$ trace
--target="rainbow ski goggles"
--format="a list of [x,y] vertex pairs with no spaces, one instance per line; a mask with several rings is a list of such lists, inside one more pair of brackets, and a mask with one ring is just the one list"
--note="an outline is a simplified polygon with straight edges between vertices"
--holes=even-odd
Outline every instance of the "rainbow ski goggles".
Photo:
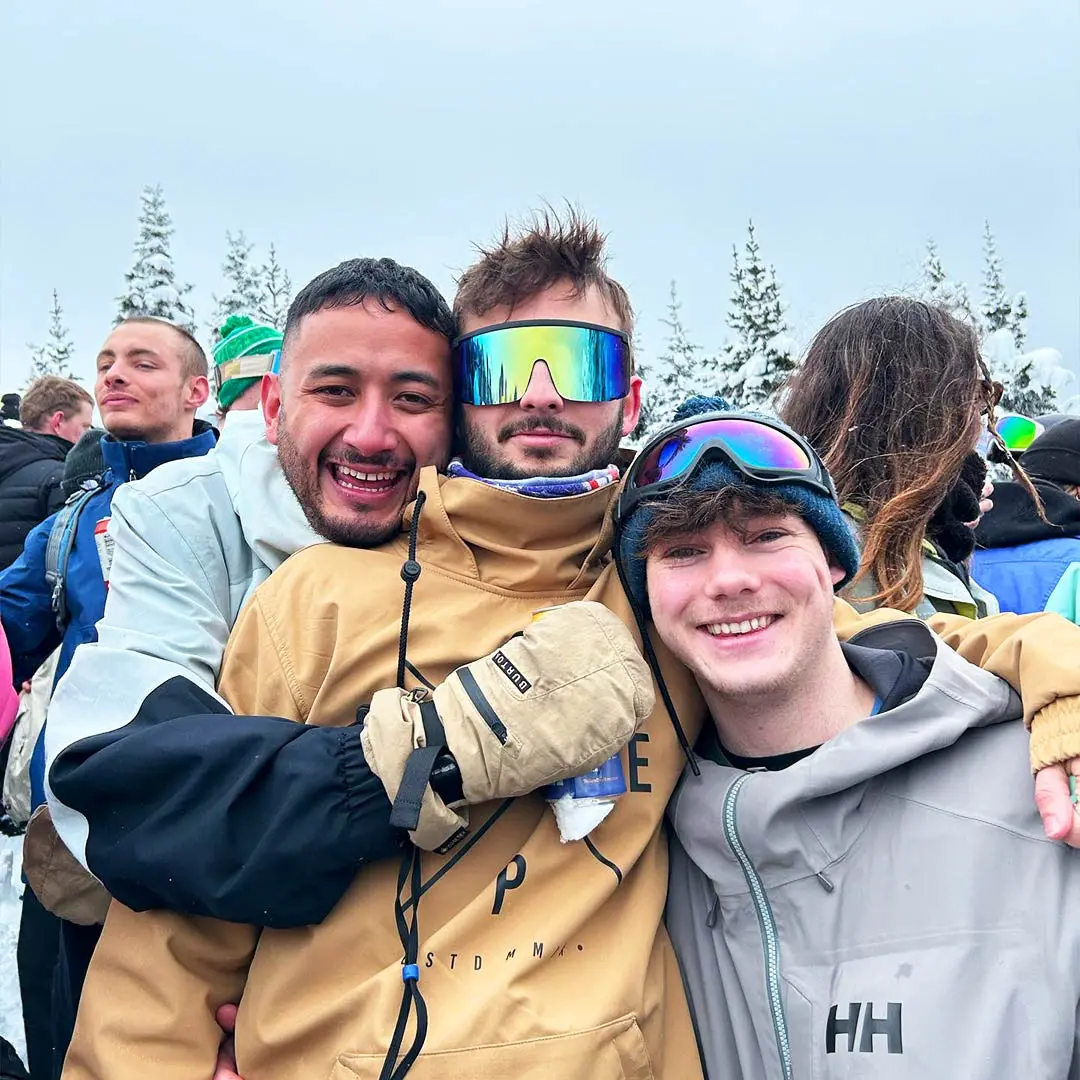
[[1007,413],[998,417],[995,424],[997,433],[1008,449],[1014,454],[1021,453],[1030,447],[1031,443],[1045,431],[1044,426],[1039,422],[1019,414]]
[[555,320],[531,320],[507,323],[478,330],[458,338],[453,345],[454,366],[459,398],[464,404],[486,406],[514,403],[524,396],[536,364],[543,361],[560,396],[570,401],[601,402],[624,398],[629,392],[632,372],[630,343],[627,334],[611,328],[582,322]]
[[625,521],[641,502],[660,495],[691,477],[697,468],[710,457],[720,457],[748,479],[765,484],[792,482],[801,483],[835,501],[837,497],[832,480],[815,452],[803,438],[776,421],[743,413],[703,413],[662,430],[645,445],[628,468],[616,507],[615,524]]

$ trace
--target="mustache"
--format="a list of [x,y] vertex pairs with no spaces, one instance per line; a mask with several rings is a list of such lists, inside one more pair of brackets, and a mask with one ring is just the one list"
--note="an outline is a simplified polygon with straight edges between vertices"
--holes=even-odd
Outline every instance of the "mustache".
[[504,442],[521,432],[546,431],[569,437],[583,445],[587,439],[583,429],[555,417],[530,417],[522,420],[509,423],[500,428],[496,438],[499,443]]

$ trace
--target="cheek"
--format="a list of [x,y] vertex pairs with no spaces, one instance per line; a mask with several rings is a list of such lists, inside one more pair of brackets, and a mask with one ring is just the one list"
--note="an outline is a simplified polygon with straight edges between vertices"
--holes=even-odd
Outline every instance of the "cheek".
[[509,421],[513,413],[519,411],[510,406],[489,406],[485,407],[471,406],[463,406],[463,419],[465,431],[487,442],[494,442],[501,427]]
[[671,636],[686,620],[686,611],[695,594],[692,583],[686,580],[685,576],[655,564],[647,569],[647,592],[654,625],[662,637]]
[[444,463],[449,452],[452,433],[452,419],[449,413],[434,414],[429,413],[412,418],[410,423],[398,426],[401,436],[418,462],[422,464],[433,463],[440,464]]

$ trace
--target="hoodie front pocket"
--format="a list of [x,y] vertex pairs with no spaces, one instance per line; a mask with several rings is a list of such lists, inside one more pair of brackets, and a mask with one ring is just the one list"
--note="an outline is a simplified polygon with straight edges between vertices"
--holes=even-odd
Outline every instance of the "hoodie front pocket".
[[[547,1036],[516,1042],[421,1054],[407,1074],[410,1080],[547,1080],[655,1080],[646,1046],[635,1017],[627,1016],[598,1027],[565,1035]],[[337,1061],[328,1080],[377,1080],[383,1067],[384,1055],[344,1054]]]

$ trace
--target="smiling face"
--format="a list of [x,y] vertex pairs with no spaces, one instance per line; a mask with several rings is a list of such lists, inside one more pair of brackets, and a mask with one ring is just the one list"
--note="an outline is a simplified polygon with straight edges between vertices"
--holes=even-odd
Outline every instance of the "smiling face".
[[281,377],[264,377],[263,404],[269,441],[277,445],[282,468],[312,527],[330,541],[350,546],[372,546],[390,538],[398,530],[404,505],[415,495],[420,467],[447,464],[451,431],[451,385],[448,340],[399,309],[387,311],[378,302],[366,301],[346,307],[322,309],[304,317],[285,343]]
[[[641,379],[634,375],[629,394],[623,399],[605,402],[570,402],[560,395],[545,364],[538,361],[522,399],[506,405],[463,406],[464,464],[473,472],[491,479],[572,476],[612,464],[622,438],[635,428],[640,410]],[[462,317],[463,334],[514,320],[567,320],[585,322],[621,330],[620,322],[594,285],[577,295],[569,282],[561,282],[510,308],[495,308],[480,316],[465,311]]]
[[650,547],[646,564],[649,601],[655,626],[662,640],[695,676],[715,716],[725,701],[790,697],[814,679],[828,650],[838,649],[833,623],[833,586],[843,578],[844,570],[830,565],[815,532],[796,513],[752,514],[730,525],[723,518],[694,531],[666,535]]

